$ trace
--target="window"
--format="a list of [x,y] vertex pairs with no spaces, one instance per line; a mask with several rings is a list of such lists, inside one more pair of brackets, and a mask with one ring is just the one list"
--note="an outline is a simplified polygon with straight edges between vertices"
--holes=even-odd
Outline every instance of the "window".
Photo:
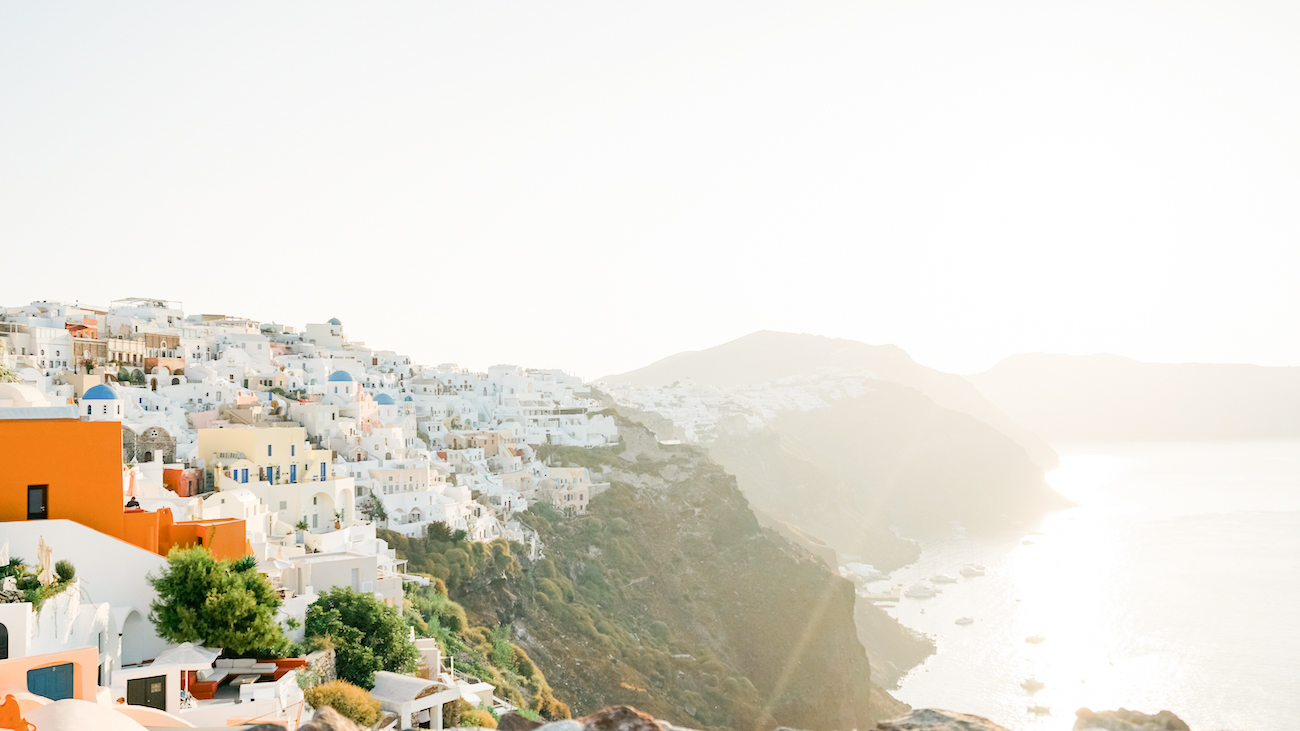
[[290,456],[292,457],[296,456],[296,445],[291,445],[291,449]]
[[34,669],[27,671],[27,684],[29,692],[54,700],[61,700],[73,697],[74,677],[74,666],[71,662],[53,666]]
[[268,444],[267,447],[267,456],[270,457],[272,456],[272,445]]
[[287,502],[285,501],[280,501],[279,505],[279,509],[283,511],[287,509]]
[[40,519],[44,519],[48,517],[48,485],[28,485],[28,520]]

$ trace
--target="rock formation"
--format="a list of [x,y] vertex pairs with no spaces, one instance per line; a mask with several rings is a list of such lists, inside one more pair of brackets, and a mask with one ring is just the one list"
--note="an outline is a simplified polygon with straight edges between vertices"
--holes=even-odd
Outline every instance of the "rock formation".
[[877,726],[878,731],[1007,731],[1009,730],[982,717],[936,709],[917,709],[903,717],[881,722]]
[[1076,731],[1190,731],[1189,726],[1170,711],[1163,710],[1154,715],[1123,709],[1112,711],[1094,712],[1087,708],[1077,710],[1077,720],[1073,728]]

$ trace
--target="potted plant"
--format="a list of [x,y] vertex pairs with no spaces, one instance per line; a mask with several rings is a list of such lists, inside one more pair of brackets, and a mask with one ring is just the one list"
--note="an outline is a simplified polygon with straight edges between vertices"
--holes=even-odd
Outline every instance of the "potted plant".
[[296,542],[302,542],[303,538],[303,534],[308,528],[308,522],[305,516],[294,525],[296,532]]
[[335,512],[335,529],[342,529],[342,522],[344,518],[344,511],[340,509]]

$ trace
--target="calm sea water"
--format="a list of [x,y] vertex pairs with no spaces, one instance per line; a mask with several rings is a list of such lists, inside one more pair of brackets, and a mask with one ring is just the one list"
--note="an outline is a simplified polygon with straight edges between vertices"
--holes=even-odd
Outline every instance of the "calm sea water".
[[[1078,708],[1172,710],[1198,731],[1279,731],[1300,728],[1300,442],[1227,444],[1180,443],[1060,446],[1061,467],[1047,476],[1054,487],[1080,505],[1013,534],[967,536],[958,526],[942,535],[911,536],[923,542],[921,561],[892,575],[889,583],[911,583],[941,572],[956,576],[963,563],[983,563],[988,574],[945,585],[937,598],[903,600],[889,612],[904,624],[935,638],[939,651],[902,680],[895,696],[916,707],[941,707],[984,715],[1016,731],[1068,730]],[[1046,685],[1033,694],[1020,687],[1032,676]],[[1031,715],[1030,704],[1050,708],[1051,715]],[[953,621],[969,615],[975,623],[959,627]],[[1035,634],[1046,639],[1035,646],[1024,641]]]

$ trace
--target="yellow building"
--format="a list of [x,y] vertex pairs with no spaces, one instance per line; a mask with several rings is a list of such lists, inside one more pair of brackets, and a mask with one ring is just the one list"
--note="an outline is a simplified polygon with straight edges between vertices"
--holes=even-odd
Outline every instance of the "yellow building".
[[307,440],[306,430],[300,426],[269,426],[198,429],[197,456],[205,461],[208,469],[225,471],[237,482],[246,483],[260,479],[272,484],[291,484],[328,478],[333,453],[329,450],[313,450]]

